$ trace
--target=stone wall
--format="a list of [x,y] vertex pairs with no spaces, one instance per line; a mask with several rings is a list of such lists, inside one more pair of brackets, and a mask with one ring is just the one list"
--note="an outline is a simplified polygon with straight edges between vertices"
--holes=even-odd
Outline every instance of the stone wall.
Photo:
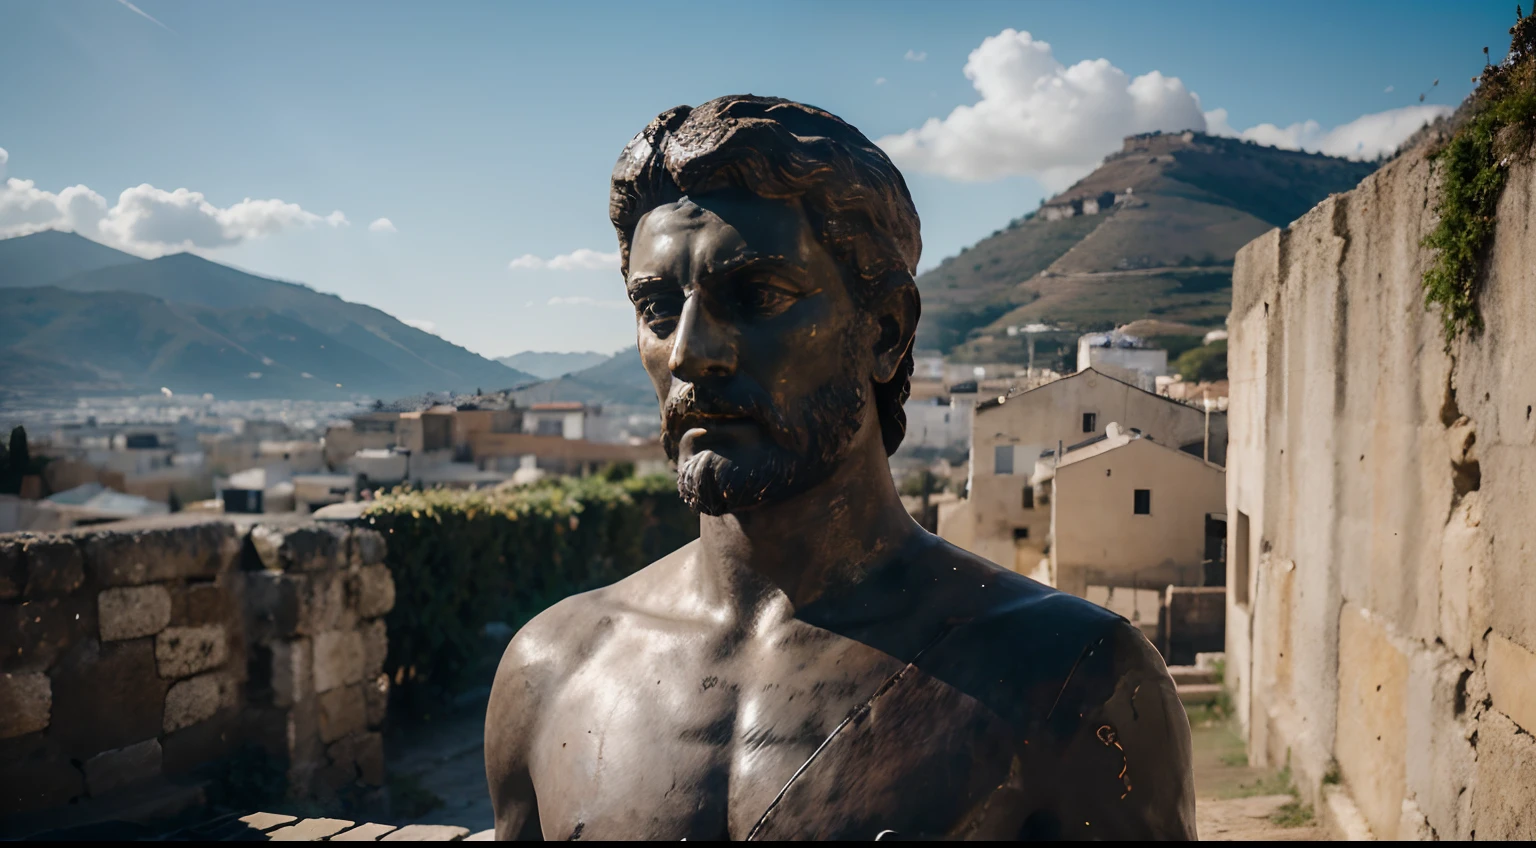
[[1332,196],[1284,231],[1273,231],[1245,247],[1237,257],[1231,318],[1227,674],[1256,764],[1290,762],[1301,793],[1341,827],[1357,818],[1380,838],[1532,838],[1536,832],[1536,602],[1536,418],[1536,231],[1536,166],[1515,164],[1499,205],[1496,237],[1487,256],[1480,307],[1487,328],[1444,349],[1439,313],[1425,309],[1420,280],[1431,256],[1418,245],[1434,222],[1435,167],[1421,148],[1398,157],[1349,193]]
[[382,615],[392,607],[394,591],[379,533],[337,524],[292,521],[281,523],[175,516],[65,533],[0,535],[0,815],[15,823],[70,804],[71,819],[137,793],[152,798],[212,785],[230,756],[246,750],[266,759],[265,770],[285,777],[291,797],[326,799],[350,785],[377,786],[383,782],[382,725],[389,686],[382,669],[387,642]]

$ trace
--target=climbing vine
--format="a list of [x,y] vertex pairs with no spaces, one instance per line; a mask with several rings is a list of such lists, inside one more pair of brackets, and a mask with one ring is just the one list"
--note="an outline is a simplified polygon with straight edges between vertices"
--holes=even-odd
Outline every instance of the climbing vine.
[[1486,67],[1472,97],[1470,118],[1452,134],[1451,140],[1430,157],[1443,168],[1443,178],[1435,205],[1439,224],[1424,239],[1422,245],[1437,252],[1423,279],[1426,308],[1440,305],[1447,348],[1462,332],[1480,330],[1483,323],[1476,304],[1482,261],[1495,228],[1495,211],[1512,161],[1528,154],[1536,127],[1536,9],[1529,17],[1517,8],[1517,22],[1511,29],[1511,46],[1504,62]]

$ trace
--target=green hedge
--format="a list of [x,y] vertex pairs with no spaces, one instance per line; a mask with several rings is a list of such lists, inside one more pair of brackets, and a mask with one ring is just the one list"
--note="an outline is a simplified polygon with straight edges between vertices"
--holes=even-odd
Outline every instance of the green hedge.
[[385,535],[397,601],[387,620],[389,635],[388,673],[404,695],[450,695],[484,679],[485,624],[499,620],[516,628],[561,598],[614,582],[698,537],[698,519],[678,498],[674,479],[665,475],[613,479],[616,475],[562,478],[510,490],[395,490],[370,503],[361,522]]

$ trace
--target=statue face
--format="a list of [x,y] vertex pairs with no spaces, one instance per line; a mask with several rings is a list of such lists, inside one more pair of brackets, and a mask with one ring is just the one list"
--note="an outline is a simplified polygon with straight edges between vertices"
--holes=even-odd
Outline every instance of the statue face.
[[879,426],[863,415],[871,391],[873,324],[854,300],[837,263],[819,243],[799,204],[766,199],[733,189],[689,198],[651,210],[640,220],[632,240],[627,288],[636,309],[639,352],[661,400],[664,447],[678,464],[680,493],[692,508],[718,516],[782,500],[825,480],[849,451],[862,426]]

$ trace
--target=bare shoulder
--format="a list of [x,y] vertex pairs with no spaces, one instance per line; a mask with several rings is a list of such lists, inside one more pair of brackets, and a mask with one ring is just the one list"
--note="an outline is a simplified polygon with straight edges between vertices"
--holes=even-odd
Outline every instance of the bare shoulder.
[[516,633],[503,654],[494,681],[488,718],[506,719],[505,725],[521,724],[511,716],[534,716],[551,690],[580,669],[623,618],[637,613],[644,614],[651,599],[658,596],[657,588],[666,585],[668,578],[692,559],[692,543],[612,585],[564,598],[533,618]]
[[655,613],[645,608],[647,598],[657,594],[649,589],[666,584],[666,575],[693,558],[689,546],[610,586],[568,597],[542,612],[519,630],[506,648],[495,675],[485,721],[485,749],[487,780],[496,814],[497,839],[536,838],[541,831],[530,769],[532,749],[553,697],[631,617]]
[[1048,716],[1062,698],[1102,699],[1110,694],[1099,687],[1068,686],[1069,680],[1079,685],[1091,678],[1102,681],[1119,680],[1132,673],[1153,678],[1168,676],[1161,659],[1136,626],[1103,607],[998,566],[943,542],[927,551],[922,568],[934,589],[930,603],[939,605],[943,617],[956,623],[920,664],[931,673],[995,703],[1000,713],[1025,724]]

